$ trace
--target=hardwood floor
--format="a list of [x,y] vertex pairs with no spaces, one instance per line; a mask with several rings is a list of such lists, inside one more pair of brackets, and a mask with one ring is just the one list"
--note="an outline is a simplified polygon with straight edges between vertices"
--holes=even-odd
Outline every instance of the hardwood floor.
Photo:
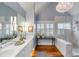
[[[43,57],[63,57],[63,56],[55,46],[49,45],[38,45],[35,50],[35,52],[34,50],[32,56],[35,57],[41,57],[42,56]],[[40,56],[38,56],[39,51],[40,52],[42,52],[41,56]]]

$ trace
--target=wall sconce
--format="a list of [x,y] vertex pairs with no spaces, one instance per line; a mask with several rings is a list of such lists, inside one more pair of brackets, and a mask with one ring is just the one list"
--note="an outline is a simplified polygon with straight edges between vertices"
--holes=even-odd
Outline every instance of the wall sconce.
[[28,27],[28,32],[33,32],[33,25],[31,23]]
[[18,31],[23,32],[23,27],[22,26],[18,26]]

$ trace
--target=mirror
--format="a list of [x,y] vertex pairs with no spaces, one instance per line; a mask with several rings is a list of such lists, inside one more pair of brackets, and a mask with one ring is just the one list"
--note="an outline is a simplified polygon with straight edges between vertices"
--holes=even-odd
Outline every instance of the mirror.
[[21,16],[22,15],[18,13],[13,9],[1,2],[0,5],[0,43],[4,43],[9,41],[12,40],[18,36],[19,36],[18,26],[22,26],[23,28],[23,35],[25,35],[25,20],[26,22],[25,17]]

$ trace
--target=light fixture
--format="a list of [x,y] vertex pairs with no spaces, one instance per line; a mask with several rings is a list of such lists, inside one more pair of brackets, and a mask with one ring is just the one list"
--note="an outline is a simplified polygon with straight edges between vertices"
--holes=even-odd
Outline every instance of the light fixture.
[[69,11],[73,6],[73,2],[59,2],[56,7],[56,11],[57,11],[61,13],[63,13]]
[[18,26],[18,31],[23,32],[23,27],[22,26]]
[[28,28],[28,32],[33,32],[33,25],[31,24],[29,24]]

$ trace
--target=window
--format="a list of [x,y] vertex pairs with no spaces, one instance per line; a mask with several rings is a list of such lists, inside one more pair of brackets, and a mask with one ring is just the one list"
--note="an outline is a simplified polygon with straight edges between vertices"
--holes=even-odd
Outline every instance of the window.
[[10,27],[10,33],[14,33],[12,32],[17,30],[16,20],[16,16],[12,17],[14,16],[11,16],[11,20]]
[[40,31],[40,24],[37,24],[37,32],[39,35]]
[[71,24],[69,23],[59,23],[58,26],[58,34],[63,34],[64,36],[64,31],[70,29],[71,29]]
[[0,31],[2,28],[2,24],[0,24]]
[[2,24],[0,24],[0,35],[2,35]]
[[58,24],[58,29],[64,29],[64,25],[65,24],[62,23]]
[[65,28],[66,29],[71,29],[71,24],[70,23],[66,23],[64,24]]
[[50,32],[49,29],[50,31],[50,24],[46,24],[46,35],[48,36]]
[[40,24],[41,34],[44,34],[44,24]]
[[64,24],[63,23],[59,23],[58,26],[58,34],[64,35]]
[[37,24],[37,33],[47,35],[53,35],[53,24]]
[[40,24],[37,24],[37,29],[40,29]]
[[6,29],[6,34],[9,34],[9,24],[6,24],[6,28],[5,31]]
[[53,24],[50,24],[50,35],[53,35]]

